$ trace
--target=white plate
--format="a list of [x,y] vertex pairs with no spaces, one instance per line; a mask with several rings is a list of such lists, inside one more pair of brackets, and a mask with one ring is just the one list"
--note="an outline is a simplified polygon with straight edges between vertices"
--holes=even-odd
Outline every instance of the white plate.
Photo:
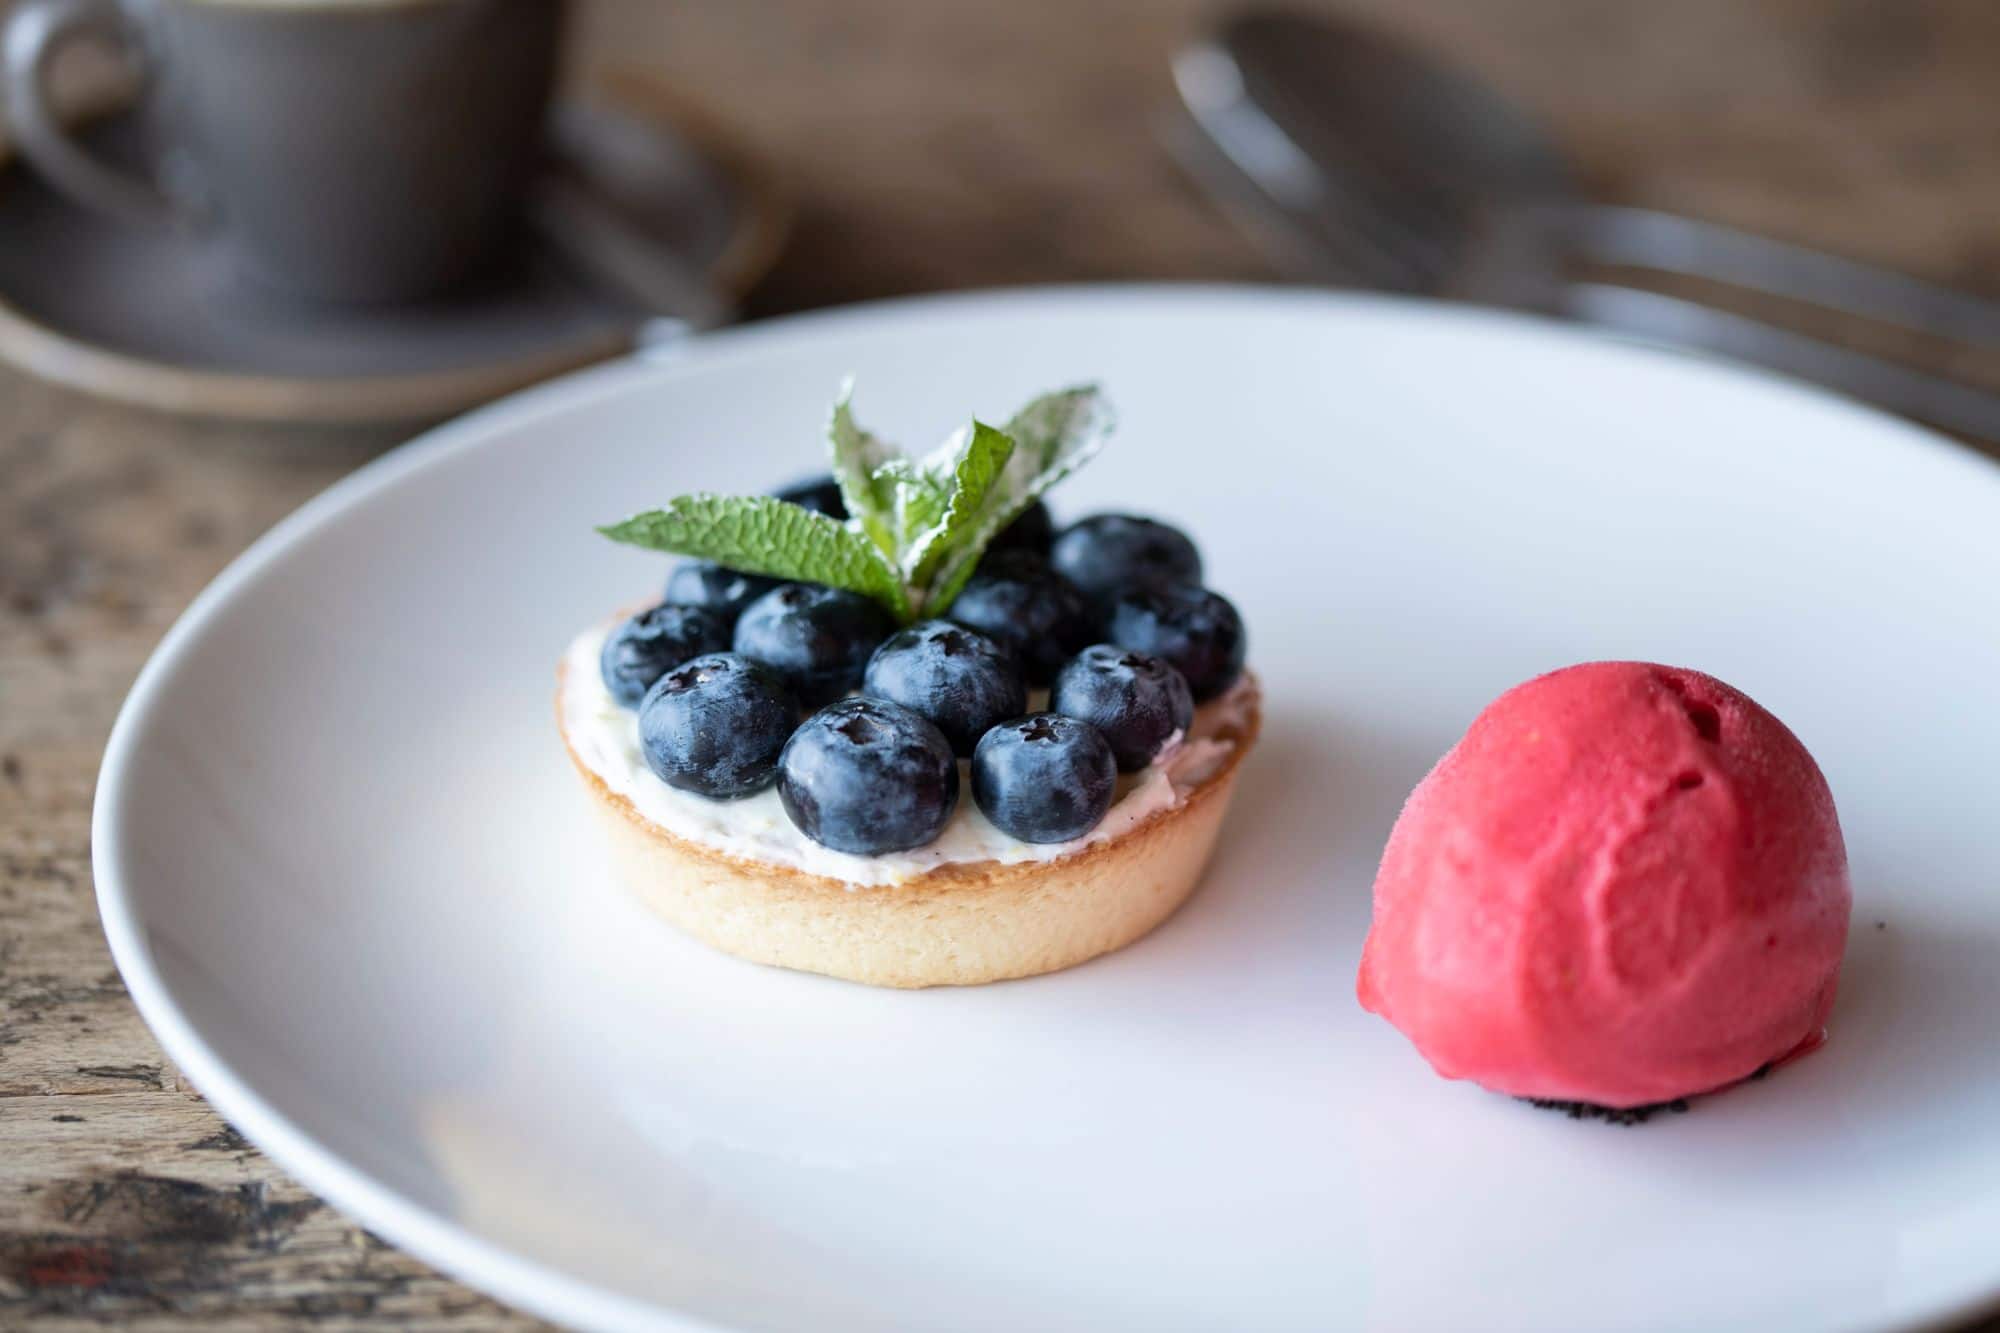
[[[712,336],[667,363],[598,369],[474,415],[358,473],[284,523],[218,579],[161,645],[121,715],[100,779],[94,851],[103,916],[121,971],[168,1052],[251,1139],[353,1216],[464,1279],[540,1313],[583,1326],[742,1329],[1885,1328],[1959,1312],[2000,1290],[2000,804],[1991,775],[2000,744],[2000,471],[1914,428],[1778,381],[1509,318],[1415,305],[1224,289],[1038,291],[915,301],[776,322]],[[598,539],[590,526],[686,488],[757,488],[813,469],[829,395],[854,371],[864,420],[916,443],[1079,377],[1102,378],[1124,414],[1118,440],[1058,498],[1063,514],[1116,505],[1184,520],[1246,615],[1270,702],[1266,730],[1205,889],[1154,937],[1068,974],[984,988],[896,994],[734,962],[680,939],[606,884],[551,722],[552,664],[576,629],[657,586],[667,562]],[[1856,880],[1857,922],[1829,1048],[1773,1077],[1634,1130],[1575,1122],[1438,1078],[1351,994],[1376,856],[1404,793],[1489,696],[1544,668],[1606,656],[1691,663],[1748,689],[1807,739],[1839,798]]]

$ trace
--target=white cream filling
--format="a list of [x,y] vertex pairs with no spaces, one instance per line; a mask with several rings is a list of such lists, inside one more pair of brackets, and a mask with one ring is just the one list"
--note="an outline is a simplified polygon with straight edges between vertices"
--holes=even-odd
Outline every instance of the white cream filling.
[[576,757],[612,791],[626,798],[641,815],[675,835],[732,856],[779,864],[860,887],[901,884],[950,863],[993,861],[1015,863],[1052,860],[1126,832],[1156,812],[1174,807],[1218,769],[1236,744],[1216,733],[1242,727],[1257,705],[1258,687],[1247,671],[1226,693],[1200,707],[1188,736],[1171,736],[1148,769],[1120,777],[1115,802],[1097,827],[1083,837],[1064,843],[1038,844],[1017,840],[989,823],[971,798],[968,765],[962,762],[959,805],[941,835],[929,845],[901,852],[866,857],[831,850],[809,840],[791,822],[774,787],[740,800],[718,801],[668,786],[644,764],[635,711],[618,706],[601,680],[598,657],[610,626],[598,626],[576,638],[566,655],[559,705],[563,727]]

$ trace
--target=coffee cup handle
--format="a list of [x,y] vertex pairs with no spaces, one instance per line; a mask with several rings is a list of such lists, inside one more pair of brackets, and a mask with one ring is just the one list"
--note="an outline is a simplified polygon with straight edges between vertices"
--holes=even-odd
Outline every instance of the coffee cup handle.
[[72,40],[91,39],[115,45],[134,45],[136,40],[118,0],[25,0],[8,16],[0,42],[0,69],[4,69],[5,105],[9,130],[21,152],[54,186],[81,204],[124,221],[147,225],[170,223],[178,213],[164,192],[150,181],[104,164],[82,148],[51,109],[46,88],[48,68],[59,51]]

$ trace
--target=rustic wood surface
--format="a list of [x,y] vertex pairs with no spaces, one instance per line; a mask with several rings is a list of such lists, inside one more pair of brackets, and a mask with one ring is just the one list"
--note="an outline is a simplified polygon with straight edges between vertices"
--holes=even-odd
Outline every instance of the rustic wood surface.
[[[104,948],[92,897],[87,834],[94,773],[115,710],[145,656],[197,589],[243,546],[297,504],[396,440],[392,436],[208,426],[115,409],[0,371],[0,1328],[129,1325],[150,1328],[524,1328],[536,1326],[367,1235],[287,1179],[216,1117],[166,1063],[128,1002]],[[795,245],[753,304],[753,315],[923,289],[1075,279],[1267,277],[1258,252],[1211,212],[1156,144],[1168,53],[1193,29],[1208,0],[1047,0],[1001,5],[965,0],[756,0],[728,6],[623,2],[586,9],[571,60],[579,71],[639,59],[736,124],[791,171],[804,205]],[[1562,130],[1603,193],[1731,221],[2000,295],[2000,174],[1993,101],[2000,61],[2000,7],[1987,0],[1690,0],[1667,6],[1628,0],[1355,0],[1347,5],[1434,42],[1538,107]]]

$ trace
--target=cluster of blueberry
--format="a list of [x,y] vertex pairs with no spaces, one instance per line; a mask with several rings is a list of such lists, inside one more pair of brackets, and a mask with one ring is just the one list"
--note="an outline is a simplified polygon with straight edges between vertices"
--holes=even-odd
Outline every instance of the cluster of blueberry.
[[[1147,767],[1169,736],[1190,726],[1195,704],[1223,693],[1241,673],[1246,649],[1243,625],[1230,601],[1201,587],[1201,557],[1186,535],[1158,521],[1119,515],[1097,515],[1056,533],[1046,508],[1037,502],[995,540],[944,619],[897,629],[880,605],[854,592],[739,573],[705,562],[684,563],[669,579],[664,603],[626,620],[606,640],[601,659],[603,681],[620,704],[636,708],[645,762],[667,784],[719,800],[747,796],[776,783],[786,813],[807,837],[844,853],[877,854],[926,845],[942,832],[957,805],[960,758],[970,758],[973,799],[992,824],[1024,842],[1068,842],[1098,825],[1112,802],[1117,774]],[[829,478],[778,492],[781,498],[844,519],[839,491]],[[1049,688],[1049,711],[1025,716],[1030,688]]]

